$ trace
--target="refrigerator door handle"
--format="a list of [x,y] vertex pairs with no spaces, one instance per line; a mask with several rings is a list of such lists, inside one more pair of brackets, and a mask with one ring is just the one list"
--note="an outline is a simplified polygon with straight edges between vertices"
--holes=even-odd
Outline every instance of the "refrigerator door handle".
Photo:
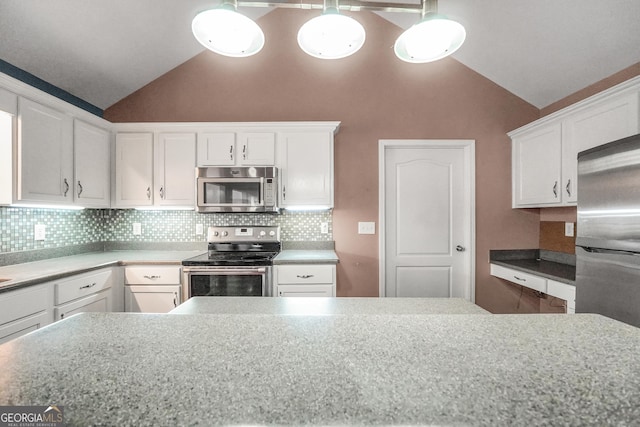
[[584,250],[590,253],[614,254],[618,254],[636,256],[640,256],[640,253],[631,251],[619,250],[609,249],[590,247],[582,247]]

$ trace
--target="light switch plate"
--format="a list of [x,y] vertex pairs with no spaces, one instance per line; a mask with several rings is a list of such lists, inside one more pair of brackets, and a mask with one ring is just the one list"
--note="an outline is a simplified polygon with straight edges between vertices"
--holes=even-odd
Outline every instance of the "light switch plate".
[[375,234],[375,222],[358,222],[358,234]]
[[322,222],[321,225],[321,234],[327,234],[329,233],[329,229],[328,224],[327,222]]
[[34,228],[34,240],[39,241],[44,241],[46,236],[46,226],[42,224],[36,224]]
[[196,224],[196,235],[203,235],[204,233],[204,229],[203,224]]
[[141,235],[141,223],[133,223],[133,235]]
[[575,233],[574,228],[574,223],[572,222],[565,222],[565,236],[568,237],[573,237]]

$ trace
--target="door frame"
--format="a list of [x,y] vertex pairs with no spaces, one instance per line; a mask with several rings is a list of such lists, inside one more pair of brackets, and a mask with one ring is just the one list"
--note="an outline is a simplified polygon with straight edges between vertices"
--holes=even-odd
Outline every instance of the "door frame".
[[385,166],[386,162],[385,153],[387,149],[405,148],[446,149],[456,148],[462,150],[465,154],[465,180],[469,185],[468,201],[470,206],[470,223],[469,230],[470,240],[468,250],[470,258],[470,288],[471,302],[475,303],[476,243],[475,204],[475,140],[411,139],[384,139],[379,141],[378,159],[379,169],[379,297],[386,297],[385,284],[385,272],[386,258],[385,253],[386,239],[385,196],[386,192],[385,179],[386,171]]

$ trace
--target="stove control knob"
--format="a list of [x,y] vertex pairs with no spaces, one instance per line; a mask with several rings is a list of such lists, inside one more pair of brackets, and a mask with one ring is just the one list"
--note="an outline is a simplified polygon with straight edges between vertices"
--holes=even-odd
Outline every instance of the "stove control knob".
[[222,234],[223,238],[225,236],[228,236],[228,232],[227,231],[223,231]]
[[217,237],[218,235],[219,237],[219,232],[218,231],[214,231],[213,234],[213,235]]
[[266,233],[263,229],[263,231],[260,231],[259,235],[262,237],[266,235]]
[[269,234],[271,237],[275,236],[276,232],[275,234],[275,230],[274,232],[273,230],[269,232]]

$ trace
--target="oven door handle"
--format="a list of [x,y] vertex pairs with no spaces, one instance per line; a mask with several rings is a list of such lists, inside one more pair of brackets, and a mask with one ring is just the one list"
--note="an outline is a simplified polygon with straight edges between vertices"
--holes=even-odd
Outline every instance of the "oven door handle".
[[232,275],[251,275],[264,274],[266,271],[266,267],[257,267],[235,268],[226,268],[204,267],[186,267],[182,270],[188,274],[199,274]]

